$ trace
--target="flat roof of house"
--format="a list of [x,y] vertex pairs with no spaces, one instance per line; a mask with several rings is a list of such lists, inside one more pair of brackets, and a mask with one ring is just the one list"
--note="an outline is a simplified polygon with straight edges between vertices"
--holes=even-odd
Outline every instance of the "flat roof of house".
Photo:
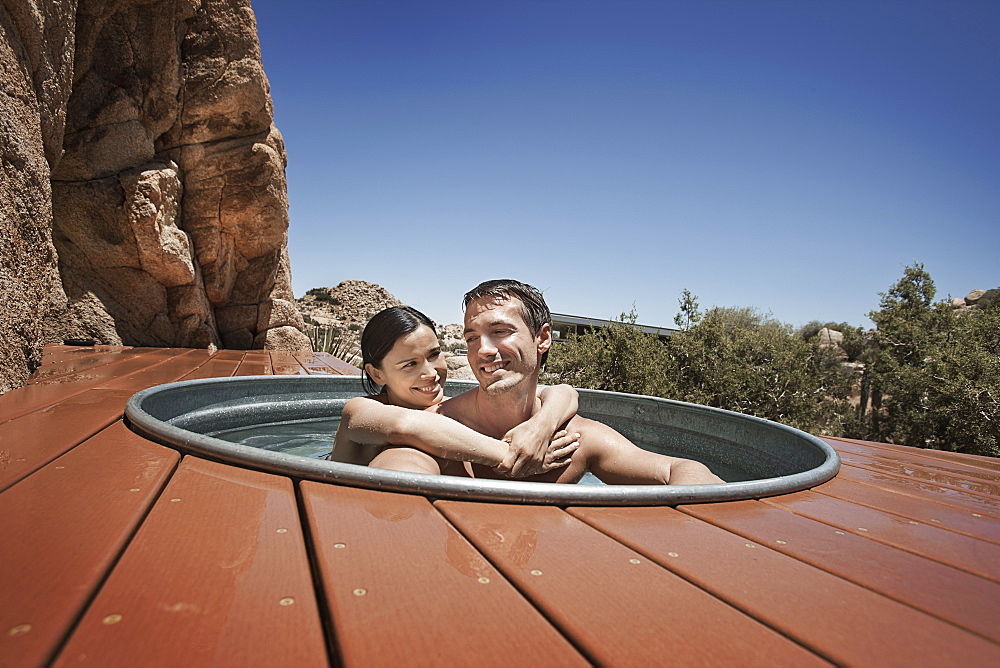
[[[554,328],[558,329],[557,324],[562,323],[579,326],[594,327],[609,327],[613,321],[608,319],[603,319],[557,313],[551,313]],[[648,325],[636,324],[632,326],[646,333],[653,334],[664,337],[668,337],[681,330],[674,328],[660,327]]]

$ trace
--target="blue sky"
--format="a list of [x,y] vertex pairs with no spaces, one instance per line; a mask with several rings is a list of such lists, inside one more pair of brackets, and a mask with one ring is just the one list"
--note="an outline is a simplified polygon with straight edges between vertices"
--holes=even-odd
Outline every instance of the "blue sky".
[[254,0],[265,68],[288,155],[289,245],[295,294],[351,278],[376,282],[441,323],[460,322],[462,293],[482,280],[510,276],[542,288],[553,311],[603,318],[636,308],[640,323],[670,326],[685,287],[708,306],[751,306],[795,326],[819,319],[871,326],[866,315],[909,263],[923,262],[943,297],[1000,284],[1000,1],[761,1],[620,0],[300,1]]

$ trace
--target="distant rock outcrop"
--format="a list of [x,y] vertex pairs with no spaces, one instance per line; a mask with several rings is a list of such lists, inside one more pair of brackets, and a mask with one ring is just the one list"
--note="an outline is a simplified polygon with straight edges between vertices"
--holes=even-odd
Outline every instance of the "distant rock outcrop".
[[376,284],[358,280],[346,280],[333,287],[311,289],[301,298],[297,300],[298,309],[307,325],[358,330],[362,329],[373,315],[386,308],[405,305],[384,288]]
[[950,303],[953,309],[959,313],[973,311],[988,308],[1000,307],[1000,286],[989,290],[975,289],[971,291],[963,298],[953,298]]
[[[356,280],[346,280],[333,287],[312,289],[296,302],[306,326],[314,328],[321,344],[325,342],[339,356],[346,358],[359,353],[361,333],[370,318],[383,309],[404,304],[393,296],[389,291],[377,284]],[[460,324],[436,325],[437,332],[447,359],[449,378],[475,380],[464,354],[453,354],[454,350],[464,348],[463,328]],[[348,360],[360,365],[360,359]]]
[[288,226],[284,145],[273,123],[269,86],[262,68],[255,21],[249,0],[5,0],[0,6],[0,242],[3,343],[0,352],[1,391],[21,384],[37,360],[43,342],[86,337],[102,343],[150,346],[310,348],[294,305],[286,246]]

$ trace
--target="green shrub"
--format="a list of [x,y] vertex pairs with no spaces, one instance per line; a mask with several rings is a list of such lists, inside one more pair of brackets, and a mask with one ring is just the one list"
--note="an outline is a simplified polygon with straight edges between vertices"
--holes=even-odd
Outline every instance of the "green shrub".
[[934,302],[935,288],[933,280],[920,264],[904,269],[904,276],[881,297],[880,309],[869,314],[877,326],[872,343],[866,381],[871,384],[874,409],[866,415],[862,426],[864,437],[894,443],[1000,457],[1000,314],[1000,308],[979,309],[958,315],[946,301]]

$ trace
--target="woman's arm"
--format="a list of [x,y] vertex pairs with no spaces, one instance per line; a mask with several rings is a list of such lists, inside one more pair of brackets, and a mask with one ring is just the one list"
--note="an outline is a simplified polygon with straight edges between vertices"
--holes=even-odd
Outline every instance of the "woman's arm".
[[554,434],[563,428],[566,423],[576,415],[578,408],[578,391],[570,385],[563,384],[538,388],[537,397],[541,403],[541,407],[530,419],[508,431],[504,438],[510,445],[508,457],[503,466],[509,467],[511,477],[522,477],[544,472],[543,465]]
[[434,413],[390,405],[365,397],[354,397],[345,404],[331,459],[359,463],[359,453],[386,445],[409,446],[439,457],[496,467],[503,462],[508,453],[508,443],[481,434],[450,418]]

